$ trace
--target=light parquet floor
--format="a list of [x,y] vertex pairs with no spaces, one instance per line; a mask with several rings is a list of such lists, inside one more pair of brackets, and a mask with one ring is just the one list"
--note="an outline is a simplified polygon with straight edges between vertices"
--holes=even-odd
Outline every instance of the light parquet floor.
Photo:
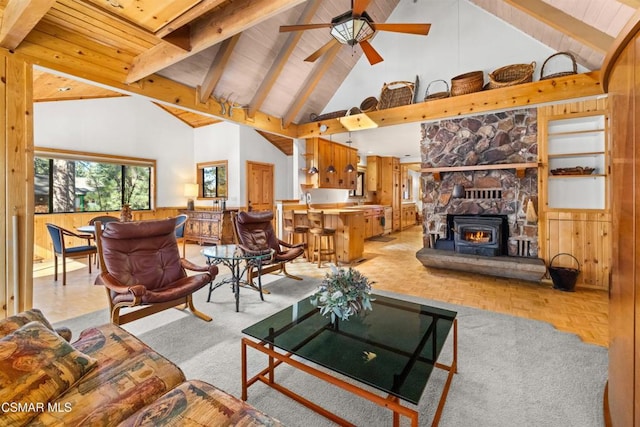
[[[552,289],[550,282],[539,284],[512,279],[498,278],[438,269],[426,269],[414,255],[422,246],[422,227],[416,226],[402,232],[391,234],[392,241],[384,242],[367,240],[365,244],[364,261],[353,265],[374,282],[373,289],[380,289],[532,319],[546,321],[560,330],[577,334],[584,342],[604,346],[608,346],[608,296],[606,292],[579,288],[574,292],[563,292]],[[93,284],[97,268],[89,275],[86,262],[68,261],[67,285],[63,287],[60,280],[54,283],[52,262],[34,263],[34,307],[40,308],[53,323],[108,307],[104,289]],[[287,268],[293,274],[322,278],[329,270],[327,263],[318,270],[317,265],[302,261],[296,261]],[[198,245],[187,245],[187,258],[198,263],[204,262]]]

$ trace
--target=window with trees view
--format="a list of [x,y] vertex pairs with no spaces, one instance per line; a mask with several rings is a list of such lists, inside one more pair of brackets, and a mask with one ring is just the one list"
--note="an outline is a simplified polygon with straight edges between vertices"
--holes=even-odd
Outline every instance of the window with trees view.
[[45,153],[36,153],[34,161],[35,183],[35,213],[57,213],[80,212],[119,211],[123,204],[129,204],[132,210],[150,210],[152,205],[152,182],[155,166],[153,161],[137,161],[133,159],[129,162],[112,160],[106,162],[98,156],[92,158],[86,154],[83,159],[76,155],[65,158],[61,156],[49,156]]

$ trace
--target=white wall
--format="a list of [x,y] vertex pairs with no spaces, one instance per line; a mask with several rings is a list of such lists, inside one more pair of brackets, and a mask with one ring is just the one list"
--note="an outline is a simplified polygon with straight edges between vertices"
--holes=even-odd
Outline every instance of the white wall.
[[[238,172],[241,168],[239,144],[240,146],[239,126],[231,123],[223,122],[194,129],[194,153],[193,178],[192,182],[197,182],[195,174],[195,163],[218,161],[227,160],[228,164],[227,182],[228,188],[228,198],[227,205],[231,207],[239,206],[240,202],[240,186],[241,180]],[[199,206],[211,207],[211,201],[200,201],[196,200],[194,205]]]
[[[274,196],[275,200],[284,199],[290,199],[293,193],[291,185],[293,170],[293,163],[291,159],[260,135],[252,128],[229,123],[219,123],[194,129],[194,154],[196,162],[204,162],[222,160],[227,160],[229,166],[228,181],[229,189],[228,206],[246,206],[246,160],[258,162],[274,164]],[[203,205],[203,202],[196,202],[196,206]]]
[[120,97],[90,100],[81,100],[34,103],[34,143],[36,147],[54,148],[94,153],[153,159],[157,162],[157,194],[156,207],[187,205],[183,193],[183,183],[192,181],[195,173],[193,133],[193,129],[148,101],[140,98],[132,97]]

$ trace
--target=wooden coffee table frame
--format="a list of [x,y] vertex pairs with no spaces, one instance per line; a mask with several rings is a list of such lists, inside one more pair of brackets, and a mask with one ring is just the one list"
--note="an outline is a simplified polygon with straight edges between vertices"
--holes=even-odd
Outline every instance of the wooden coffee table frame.
[[[242,338],[241,354],[242,360],[242,400],[246,401],[248,397],[248,387],[259,381],[277,390],[283,394],[336,423],[342,426],[355,426],[355,425],[276,382],[275,377],[275,368],[282,363],[284,363],[354,394],[393,411],[393,427],[399,426],[401,415],[410,419],[412,427],[418,427],[418,412],[401,404],[398,397],[391,395],[384,397],[353,384],[347,382],[325,372],[314,368],[294,358],[292,353],[282,353],[275,350],[273,345],[264,341],[257,342],[247,338]],[[457,319],[453,321],[453,360],[450,366],[435,362],[435,367],[449,372],[432,423],[434,427],[438,425],[446,400],[453,376],[457,371]],[[267,367],[251,378],[247,378],[247,346],[267,355],[269,362]]]

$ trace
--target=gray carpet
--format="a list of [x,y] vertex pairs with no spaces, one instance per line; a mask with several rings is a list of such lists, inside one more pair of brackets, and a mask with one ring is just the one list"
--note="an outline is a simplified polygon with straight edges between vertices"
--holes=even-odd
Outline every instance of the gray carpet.
[[[574,426],[578,427],[603,426],[602,413],[603,391],[607,375],[607,352],[605,348],[582,343],[578,337],[558,331],[549,324],[455,305],[380,292],[385,295],[399,297],[452,310],[458,312],[459,336],[458,374],[454,376],[440,425],[453,427],[470,426]],[[195,295],[196,307],[214,317],[212,322],[204,322],[185,312],[170,310],[124,326],[130,331],[181,367],[188,378],[197,378],[211,383],[236,396],[240,396],[240,345],[241,329],[310,294],[317,284],[317,278],[300,281],[281,279],[264,286],[273,292],[262,302],[255,291],[241,289],[240,312],[236,313],[231,291],[225,287],[215,290],[211,303],[206,303],[206,289]],[[278,381],[360,426],[391,426],[391,412],[287,367],[276,372]],[[331,426],[329,421],[261,384],[250,387],[248,402],[291,426]],[[445,372],[436,369],[418,407],[421,425],[430,425],[445,378]],[[82,316],[61,323],[72,328],[75,338],[82,329],[108,321],[106,310]],[[249,367],[263,367],[267,359],[249,349]],[[451,345],[446,345],[441,361],[450,362]]]

